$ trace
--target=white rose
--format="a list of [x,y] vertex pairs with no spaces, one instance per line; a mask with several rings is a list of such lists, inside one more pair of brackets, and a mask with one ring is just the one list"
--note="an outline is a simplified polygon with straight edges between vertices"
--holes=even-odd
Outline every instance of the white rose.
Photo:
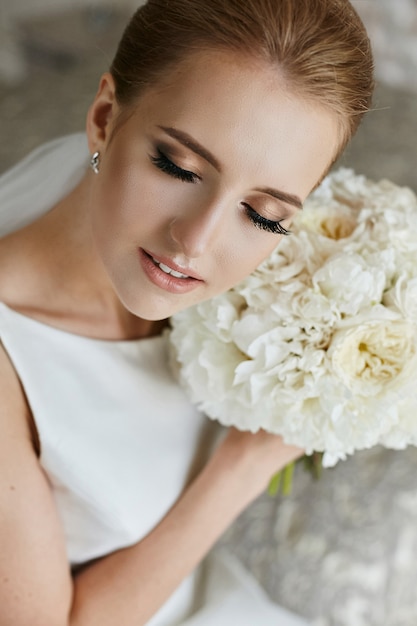
[[332,302],[342,314],[355,315],[362,309],[380,302],[385,285],[385,274],[382,268],[369,266],[363,257],[357,254],[341,254],[328,260],[321,269],[317,271],[313,277],[313,285]]
[[384,295],[384,303],[390,306],[395,306],[402,314],[406,319],[410,319],[417,323],[417,278],[413,278],[409,281],[406,275],[399,276],[399,278],[393,288]]
[[310,288],[306,288],[294,298],[293,308],[296,313],[303,320],[305,324],[314,325],[315,321],[323,330],[328,330],[324,323],[330,324],[330,323],[334,324],[339,317],[337,313],[328,298],[322,293]]
[[297,276],[304,270],[306,261],[314,250],[311,242],[306,235],[299,237],[287,237],[282,239],[279,244],[271,254],[259,267],[254,273],[254,276],[260,277],[264,281],[271,283],[278,282],[282,283],[292,279]]
[[350,237],[355,230],[357,224],[356,215],[349,207],[341,206],[336,203],[329,206],[317,201],[314,205],[313,202],[309,207],[300,213],[296,224],[305,228],[312,232],[328,239],[336,241]]
[[416,326],[403,321],[394,321],[384,320],[363,324],[350,328],[337,331],[333,337],[328,352],[333,371],[354,395],[371,396],[384,392],[398,385],[408,377],[412,376],[412,370],[416,363]]

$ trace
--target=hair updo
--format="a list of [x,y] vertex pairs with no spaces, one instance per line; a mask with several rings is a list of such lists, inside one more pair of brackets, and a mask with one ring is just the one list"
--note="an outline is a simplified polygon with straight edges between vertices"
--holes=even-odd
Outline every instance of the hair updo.
[[187,56],[194,51],[208,49],[229,50],[279,66],[289,86],[298,94],[326,107],[337,115],[343,129],[339,154],[356,130],[364,113],[369,109],[373,88],[373,59],[369,40],[362,21],[348,0],[150,0],[138,9],[127,26],[110,69],[116,84],[116,97],[121,106],[131,106],[144,89],[157,83]]

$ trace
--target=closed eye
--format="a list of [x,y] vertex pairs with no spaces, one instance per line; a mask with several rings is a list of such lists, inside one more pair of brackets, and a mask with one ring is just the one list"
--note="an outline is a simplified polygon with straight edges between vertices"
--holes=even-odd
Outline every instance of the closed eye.
[[253,209],[249,204],[243,203],[246,213],[249,218],[256,227],[265,230],[274,234],[286,235],[290,235],[292,233],[290,231],[285,229],[281,224],[281,222],[285,221],[285,218],[276,221],[270,220],[262,216]]
[[199,176],[192,172],[179,167],[173,162],[158,148],[157,151],[158,155],[150,157],[152,162],[157,167],[163,172],[167,174],[176,179],[178,179],[184,182],[193,183],[195,184],[201,180]]

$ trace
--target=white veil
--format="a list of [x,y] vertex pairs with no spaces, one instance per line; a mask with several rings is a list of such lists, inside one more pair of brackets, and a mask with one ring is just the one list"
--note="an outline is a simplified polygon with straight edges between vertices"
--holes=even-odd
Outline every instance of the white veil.
[[0,176],[0,236],[3,236],[26,225],[45,213],[76,186],[81,179],[88,165],[89,156],[86,136],[82,132],[50,141],[32,152],[20,162]]

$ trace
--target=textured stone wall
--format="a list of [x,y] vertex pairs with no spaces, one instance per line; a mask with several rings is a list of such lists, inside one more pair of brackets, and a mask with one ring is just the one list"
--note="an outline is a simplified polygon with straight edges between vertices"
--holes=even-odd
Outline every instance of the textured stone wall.
[[[354,5],[363,18],[368,28],[375,51],[377,74],[379,80],[393,86],[417,92],[417,0],[352,0]],[[25,60],[16,43],[15,24],[24,19],[62,10],[84,7],[90,8],[112,6],[132,10],[145,0],[29,0],[0,0],[0,80],[17,81],[25,76]]]
[[376,73],[379,80],[393,86],[417,92],[417,0],[354,0],[353,4],[362,17],[368,29],[374,49],[376,64]]

